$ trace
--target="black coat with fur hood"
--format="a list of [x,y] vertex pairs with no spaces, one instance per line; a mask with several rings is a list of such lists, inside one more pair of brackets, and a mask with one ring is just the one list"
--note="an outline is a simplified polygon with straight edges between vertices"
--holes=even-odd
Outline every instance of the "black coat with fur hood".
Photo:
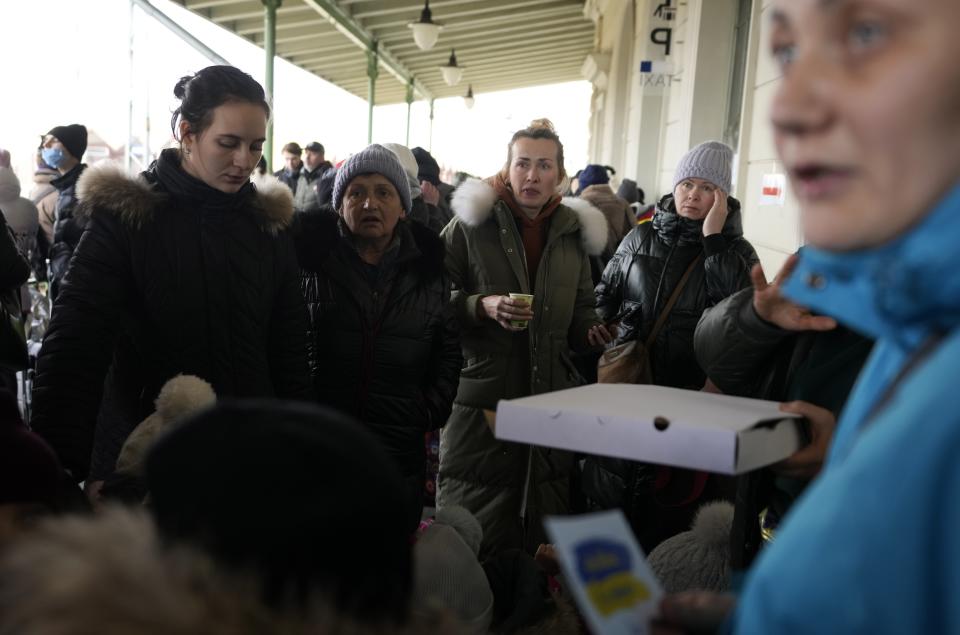
[[364,423],[397,461],[404,476],[424,475],[424,432],[442,427],[450,414],[462,363],[459,330],[450,300],[450,284],[444,268],[444,245],[432,230],[414,221],[400,220],[395,239],[377,268],[362,262],[337,214],[329,211],[298,213],[296,237],[298,256],[302,271],[302,287],[310,318],[309,346],[311,371],[320,402],[352,415]]
[[[109,389],[112,401],[110,426],[125,428],[123,437],[154,410],[153,402],[165,382],[178,374],[193,374],[210,382],[219,397],[271,397],[312,399],[306,355],[307,322],[292,239],[285,230],[294,216],[290,190],[278,182],[258,192],[250,183],[235,195],[222,193],[187,175],[180,167],[177,150],[166,150],[150,169],[134,179],[111,166],[89,168],[78,183],[79,213],[89,219],[58,296],[39,359],[34,389],[33,429],[48,441],[77,480],[86,477],[93,449],[95,424],[103,390]],[[111,378],[104,387],[104,378],[113,358]]]

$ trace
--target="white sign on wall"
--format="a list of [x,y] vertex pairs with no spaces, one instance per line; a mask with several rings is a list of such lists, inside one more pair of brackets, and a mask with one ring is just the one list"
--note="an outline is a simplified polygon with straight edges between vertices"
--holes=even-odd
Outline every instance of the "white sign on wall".
[[774,173],[762,175],[761,194],[759,201],[759,205],[764,206],[784,206],[786,181],[785,175],[781,173]]

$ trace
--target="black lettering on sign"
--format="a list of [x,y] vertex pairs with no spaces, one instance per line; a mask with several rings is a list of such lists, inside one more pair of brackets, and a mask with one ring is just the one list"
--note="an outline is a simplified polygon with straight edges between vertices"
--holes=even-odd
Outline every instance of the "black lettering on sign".
[[657,28],[651,31],[650,38],[652,43],[663,46],[665,50],[664,56],[669,56],[671,51],[672,29],[664,27],[665,28]]

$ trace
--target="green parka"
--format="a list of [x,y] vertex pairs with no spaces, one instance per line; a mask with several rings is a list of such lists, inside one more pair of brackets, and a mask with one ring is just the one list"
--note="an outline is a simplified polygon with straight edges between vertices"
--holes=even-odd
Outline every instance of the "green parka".
[[[461,323],[464,364],[453,411],[441,437],[438,506],[461,505],[476,515],[483,527],[486,554],[512,547],[534,549],[543,539],[541,520],[545,515],[569,512],[571,453],[498,441],[487,425],[482,410],[495,410],[498,401],[572,387],[582,382],[569,357],[570,350],[587,350],[587,329],[601,323],[594,310],[595,301],[588,256],[601,253],[607,241],[607,223],[602,213],[584,200],[566,198],[550,218],[545,248],[531,289],[521,237],[512,212],[487,183],[469,179],[454,194],[452,205],[455,216],[441,234],[446,246],[446,266],[453,284],[453,301]],[[525,332],[509,332],[494,321],[477,315],[480,298],[512,292],[533,293],[533,319]]]

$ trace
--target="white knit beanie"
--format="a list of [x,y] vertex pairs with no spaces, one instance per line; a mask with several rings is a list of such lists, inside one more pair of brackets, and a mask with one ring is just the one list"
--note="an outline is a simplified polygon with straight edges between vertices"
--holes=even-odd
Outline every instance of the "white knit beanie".
[[674,190],[679,182],[689,178],[698,178],[707,180],[729,194],[731,189],[733,150],[727,145],[718,141],[708,141],[695,146],[684,155],[679,162],[674,177],[673,186]]
[[676,535],[659,544],[649,555],[648,562],[662,584],[664,591],[673,593],[689,590],[707,590],[719,592],[728,590],[730,583],[730,542],[734,508],[729,502],[718,501],[703,505],[698,511],[691,530]]

